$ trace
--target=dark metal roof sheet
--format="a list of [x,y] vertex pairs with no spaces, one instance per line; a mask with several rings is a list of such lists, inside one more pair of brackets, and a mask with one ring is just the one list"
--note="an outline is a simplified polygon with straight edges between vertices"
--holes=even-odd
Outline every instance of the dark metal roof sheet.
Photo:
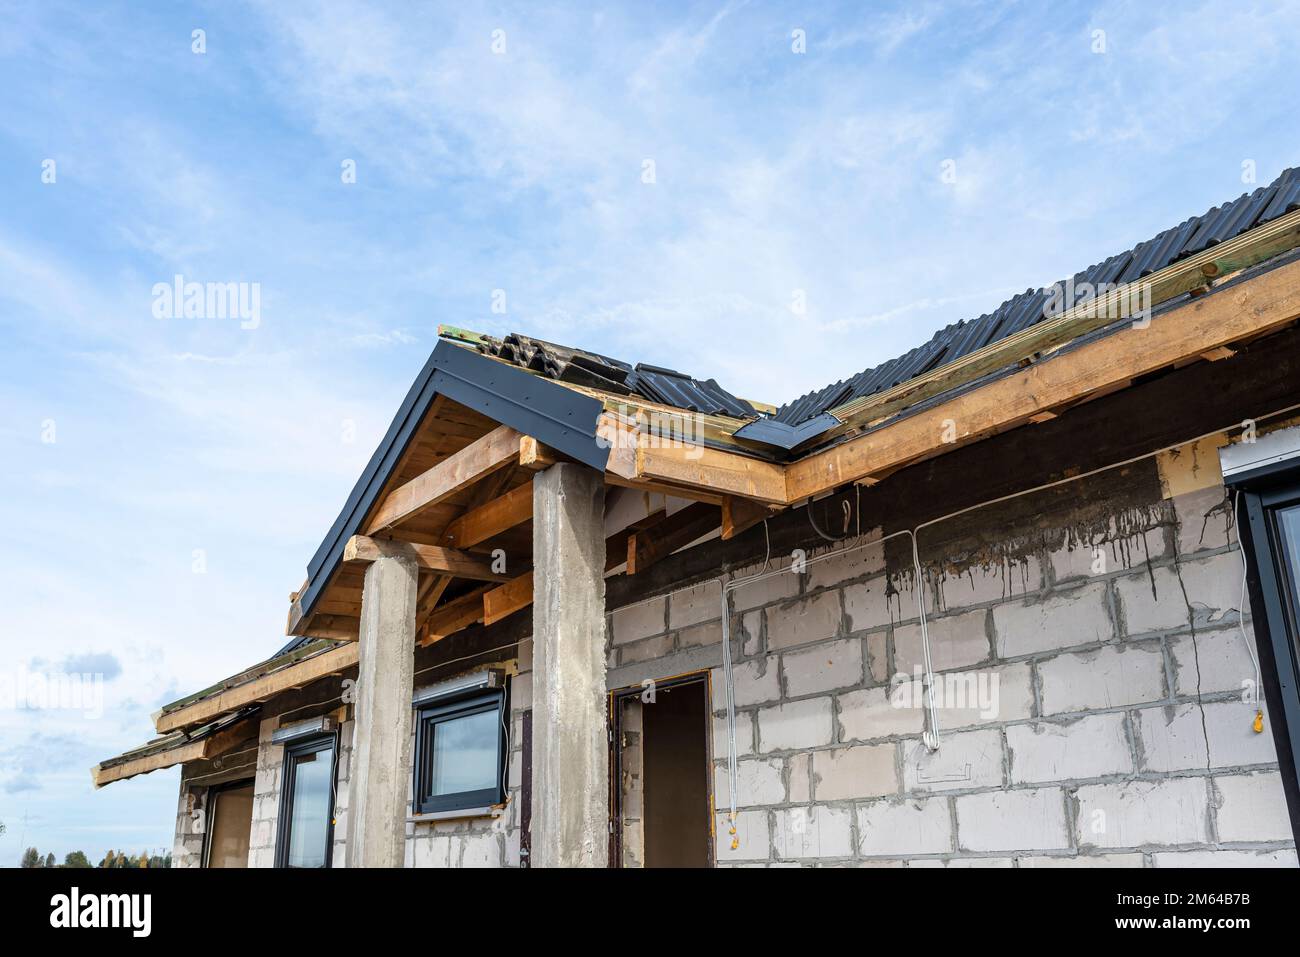
[[635,394],[651,401],[698,413],[726,415],[738,418],[753,418],[758,414],[752,406],[721,387],[714,379],[700,380],[681,372],[646,364],[631,365],[620,360],[512,333],[500,339],[483,335],[475,336],[473,343],[479,351],[531,370],[552,379],[601,389],[619,394]]
[[[775,420],[795,427],[848,401],[878,393],[1028,328],[1045,318],[1046,290],[1029,289],[1004,302],[999,308],[974,320],[964,320],[942,329],[926,344],[847,379],[801,396],[777,409]],[[1284,171],[1274,182],[1188,220],[1075,275],[1074,285],[1131,282],[1300,207],[1300,167]]]

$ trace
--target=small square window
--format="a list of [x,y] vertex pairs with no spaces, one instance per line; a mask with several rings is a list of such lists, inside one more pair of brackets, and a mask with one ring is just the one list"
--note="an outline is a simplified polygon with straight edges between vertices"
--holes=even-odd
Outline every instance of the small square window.
[[417,711],[414,803],[416,814],[486,807],[503,802],[506,746],[504,691],[497,689],[427,705]]

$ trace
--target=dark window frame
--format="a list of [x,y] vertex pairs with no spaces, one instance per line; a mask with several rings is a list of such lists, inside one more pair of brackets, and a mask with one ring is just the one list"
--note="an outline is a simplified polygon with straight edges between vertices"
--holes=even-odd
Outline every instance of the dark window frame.
[[336,734],[327,734],[285,743],[283,756],[277,834],[275,867],[288,868],[288,856],[292,816],[292,798],[296,774],[296,765],[293,759],[308,753],[316,753],[330,749],[330,799],[328,808],[325,844],[324,868],[332,868],[334,824],[336,805],[338,742]]
[[1293,570],[1286,564],[1276,512],[1290,505],[1300,505],[1300,463],[1292,460],[1274,464],[1230,480],[1229,494],[1241,496],[1236,518],[1243,551],[1247,557],[1249,599],[1254,610],[1252,623],[1259,657],[1263,698],[1267,704],[1293,834],[1300,840],[1300,599],[1300,582],[1290,581]]
[[[505,688],[477,689],[431,701],[416,708],[415,723],[416,732],[413,774],[412,806],[415,814],[430,814],[486,808],[505,803],[506,797],[505,777],[509,760],[506,721],[508,701]],[[429,794],[432,751],[438,725],[451,720],[490,711],[497,715],[497,754],[495,782],[491,788],[437,795]]]

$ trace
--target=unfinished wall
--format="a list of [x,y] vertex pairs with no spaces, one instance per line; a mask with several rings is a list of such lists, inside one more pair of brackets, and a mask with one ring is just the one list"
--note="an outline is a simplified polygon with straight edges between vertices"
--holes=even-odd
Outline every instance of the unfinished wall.
[[[1082,505],[1024,516],[1024,508],[990,507],[967,519],[962,535],[982,537],[995,564],[954,565],[949,551],[921,552],[927,567],[925,598],[934,666],[951,697],[938,712],[942,746],[932,754],[922,741],[926,720],[919,693],[907,708],[891,704],[891,675],[913,676],[921,661],[921,639],[911,561],[877,544],[793,571],[788,556],[776,564],[787,570],[732,594],[739,773],[738,849],[728,847],[726,814],[718,814],[719,864],[909,866],[1087,866],[1296,865],[1271,733],[1252,730],[1256,707],[1241,700],[1255,673],[1238,627],[1242,568],[1222,485],[1184,476],[1170,483],[1161,462],[1166,497],[1097,521],[1095,496],[1077,495]],[[709,583],[612,613],[611,686],[720,663],[712,653],[720,639],[719,586]],[[714,672],[716,806],[726,807],[724,695],[721,670]],[[955,534],[935,528],[933,539],[951,545]],[[919,692],[918,684],[894,682],[892,688]],[[1143,482],[1155,488],[1156,462]]]

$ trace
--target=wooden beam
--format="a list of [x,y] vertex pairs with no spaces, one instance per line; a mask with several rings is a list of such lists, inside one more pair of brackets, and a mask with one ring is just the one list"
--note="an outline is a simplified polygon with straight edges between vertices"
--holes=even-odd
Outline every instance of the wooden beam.
[[[1090,394],[1103,394],[1144,374],[1171,366],[1179,360],[1287,325],[1300,317],[1300,262],[1291,262],[1173,309],[1153,319],[1147,327],[1126,327],[1105,337],[1051,357],[926,410],[920,411],[789,465],[787,475],[791,504],[873,473],[940,454],[1020,425],[1045,408],[1058,407]],[[956,423],[957,442],[942,442],[948,423]]]
[[390,540],[377,539],[366,536],[352,536],[344,547],[343,561],[367,564],[385,556],[411,558],[420,568],[446,575],[474,580],[499,582],[509,580],[510,576],[493,571],[491,561],[458,549]]
[[635,432],[611,413],[603,413],[596,432],[611,445],[606,471],[632,483],[656,482],[706,490],[714,495],[728,494],[778,505],[786,502],[785,468],[781,465],[740,454],[697,445],[666,442]]
[[608,572],[621,565],[625,564],[627,556],[627,540],[638,531],[652,526],[663,520],[666,515],[666,510],[661,508],[643,518],[636,521],[610,536],[606,540],[606,552],[605,571]]
[[93,786],[97,789],[114,782],[179,764],[202,759],[204,744],[203,740],[185,743],[173,748],[107,767],[100,763],[91,768]]
[[453,548],[469,548],[532,519],[533,491],[531,480],[479,507],[472,509],[449,524],[443,537],[446,545]]
[[456,632],[482,619],[484,611],[484,595],[491,590],[491,586],[483,586],[458,597],[441,606],[434,608],[425,621],[423,627],[423,633],[419,641],[420,645],[427,645]]
[[1191,256],[1041,322],[882,392],[856,399],[829,411],[843,422],[839,435],[853,428],[880,421],[927,398],[933,397],[1030,357],[1048,354],[1141,308],[1164,303],[1205,286],[1207,277],[1219,279],[1269,259],[1300,245],[1300,209]]
[[702,503],[695,503],[684,508],[647,529],[636,532],[627,539],[627,575],[634,575],[644,570],[660,559],[719,528],[720,520],[719,511],[713,507]]
[[558,461],[558,454],[552,449],[530,436],[521,436],[519,443],[519,464],[523,467],[535,471],[543,470]]
[[160,734],[201,724],[242,707],[265,700],[281,692],[307,684],[326,676],[335,674],[357,665],[359,658],[359,645],[354,641],[301,661],[239,686],[212,695],[169,712],[160,713],[155,719],[155,728]]
[[506,426],[501,426],[476,440],[420,475],[390,492],[367,526],[367,534],[373,535],[409,519],[426,509],[448,498],[501,468],[518,461],[520,437],[516,431]]
[[533,573],[530,571],[501,586],[486,592],[483,597],[482,614],[484,625],[490,625],[531,604],[533,596]]
[[728,540],[770,517],[773,513],[772,509],[749,500],[732,496],[723,497],[721,508],[722,539]]

